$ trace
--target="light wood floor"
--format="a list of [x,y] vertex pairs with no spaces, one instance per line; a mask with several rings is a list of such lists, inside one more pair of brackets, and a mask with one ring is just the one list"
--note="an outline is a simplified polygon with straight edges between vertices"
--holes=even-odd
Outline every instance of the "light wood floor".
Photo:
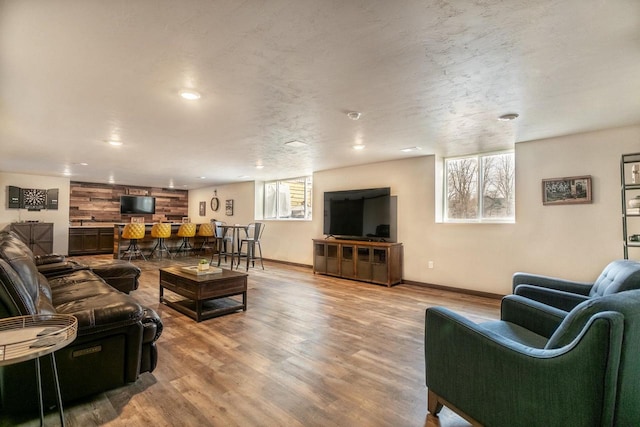
[[[424,364],[424,311],[429,306],[444,305],[478,321],[498,318],[500,301],[403,284],[391,288],[313,274],[310,268],[266,262],[264,271],[257,267],[249,270],[248,310],[198,323],[158,302],[158,267],[167,266],[177,261],[135,261],[143,270],[140,288],[131,293],[138,301],[156,310],[163,319],[164,331],[158,342],[159,362],[155,372],[141,375],[137,382],[96,396],[85,401],[70,403],[64,408],[68,426],[416,426],[464,427],[470,425],[445,407],[438,419],[427,415]],[[38,426],[40,421],[37,417],[2,419],[0,425]],[[59,425],[56,411],[46,415],[46,425]],[[194,265],[194,258],[181,258],[179,262]]]

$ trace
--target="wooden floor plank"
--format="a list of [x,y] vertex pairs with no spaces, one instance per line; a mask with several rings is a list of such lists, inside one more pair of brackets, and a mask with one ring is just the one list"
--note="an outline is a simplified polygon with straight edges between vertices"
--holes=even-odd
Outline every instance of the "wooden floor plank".
[[[499,300],[403,284],[391,288],[314,274],[309,268],[265,261],[265,269],[250,269],[248,284],[248,310],[197,323],[191,319],[158,302],[158,268],[177,264],[192,265],[196,258],[183,257],[176,260],[134,261],[143,270],[140,288],[131,294],[141,303],[155,309],[163,319],[164,331],[158,343],[159,361],[156,371],[142,375],[137,382],[66,406],[65,411],[68,426],[274,426],[417,426],[468,427],[468,423],[444,407],[439,419],[427,415],[424,364],[424,317],[426,307],[441,304],[477,321],[499,318]],[[9,416],[1,414],[0,425],[38,426],[38,416]],[[46,416],[46,425],[57,425],[57,412]],[[109,256],[76,257],[76,260],[105,259]]]

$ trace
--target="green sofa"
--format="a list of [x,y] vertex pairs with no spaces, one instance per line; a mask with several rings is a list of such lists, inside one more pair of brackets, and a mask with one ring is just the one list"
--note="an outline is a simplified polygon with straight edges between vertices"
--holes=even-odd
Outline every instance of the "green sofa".
[[443,307],[433,307],[426,310],[425,345],[426,384],[428,389],[428,410],[436,417],[443,404],[477,425],[515,427],[536,425],[549,427],[596,426],[640,426],[640,290],[632,290],[587,300],[568,312],[516,295],[506,296],[501,303],[501,320],[477,324]]

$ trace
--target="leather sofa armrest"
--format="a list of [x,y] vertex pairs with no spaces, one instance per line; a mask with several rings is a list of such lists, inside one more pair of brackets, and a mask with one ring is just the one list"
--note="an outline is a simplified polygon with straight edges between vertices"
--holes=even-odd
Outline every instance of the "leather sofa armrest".
[[61,262],[42,264],[37,266],[38,271],[48,278],[51,278],[71,273],[78,270],[85,270],[89,268],[82,264],[72,261],[63,261]]
[[141,321],[143,325],[144,329],[143,336],[143,343],[151,342],[155,341],[159,338],[162,333],[163,329],[163,325],[162,321],[156,312],[152,309],[147,307],[143,307],[144,312],[143,317]]
[[56,254],[47,254],[43,255],[38,255],[34,256],[34,261],[36,265],[37,266],[50,264],[55,263],[60,263],[64,262],[66,258],[65,257],[64,255]]

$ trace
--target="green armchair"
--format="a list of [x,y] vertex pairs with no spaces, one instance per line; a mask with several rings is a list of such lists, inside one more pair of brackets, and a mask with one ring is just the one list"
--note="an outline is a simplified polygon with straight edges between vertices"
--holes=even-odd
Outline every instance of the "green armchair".
[[514,294],[524,296],[564,310],[569,311],[582,302],[588,299],[634,289],[640,289],[640,262],[632,260],[625,260],[621,259],[610,262],[594,282],[579,282],[548,276],[519,272],[514,274],[512,282]]
[[428,411],[436,417],[443,404],[476,425],[515,427],[536,425],[549,427],[558,426],[640,426],[640,289],[587,300],[568,312],[516,295],[504,297],[501,307],[501,320],[477,324],[442,307],[433,307],[426,310],[425,348],[426,384],[428,388]]

